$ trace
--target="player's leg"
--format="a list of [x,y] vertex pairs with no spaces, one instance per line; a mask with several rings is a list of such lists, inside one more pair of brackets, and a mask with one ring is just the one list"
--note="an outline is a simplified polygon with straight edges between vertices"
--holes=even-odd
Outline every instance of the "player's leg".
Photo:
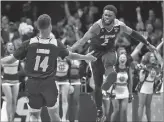
[[126,99],[122,99],[121,103],[120,106],[121,104],[120,109],[121,107],[120,112],[120,122],[122,121],[123,122],[127,121],[127,114],[128,102],[128,98],[124,98]]
[[147,118],[148,122],[151,122],[151,106],[152,98],[153,94],[148,94],[147,96],[145,105],[146,113]]
[[5,84],[2,85],[2,89],[6,98],[6,100],[7,106],[6,104],[7,117],[9,122],[13,121],[12,110],[13,112],[12,107],[12,97],[11,86],[5,83]]
[[18,84],[14,84],[11,88],[12,94],[12,101],[13,113],[12,111],[13,114],[13,118],[14,116],[16,111],[17,105],[17,99],[19,91],[19,83],[16,83]]
[[105,68],[105,75],[106,77],[105,82],[102,87],[102,89],[106,91],[107,90],[109,89],[116,80],[117,73],[116,73],[114,69],[114,65],[116,64],[116,53],[114,52],[109,52],[107,53],[102,56],[102,61]]
[[61,120],[59,115],[58,110],[59,105],[57,104],[56,104],[52,107],[47,107],[48,111],[51,121],[52,122],[61,122]]
[[117,99],[113,99],[112,101],[113,109],[113,113],[111,115],[111,122],[117,121],[116,120],[117,116],[119,113],[119,100]]
[[58,99],[58,91],[56,83],[54,79],[49,79],[49,80],[47,79],[46,81],[42,83],[41,87],[42,91],[42,93],[41,93],[44,98],[45,102],[45,104],[47,107],[48,111],[51,121],[52,122],[59,122],[61,120],[59,115],[58,110],[59,105],[58,102],[59,104]]
[[140,93],[138,94],[139,98],[139,103],[138,114],[138,118],[140,122],[142,121],[143,113],[144,108],[146,100],[146,97],[147,95],[143,93]]
[[62,105],[63,116],[62,117],[62,121],[66,121],[67,119],[66,118],[68,110],[68,98],[70,85],[68,81],[68,84],[66,84],[60,85],[61,91]]
[[28,101],[28,102],[27,106],[28,104],[29,116],[30,116],[29,119],[30,122],[35,122],[33,121],[37,122],[41,121],[40,112],[41,112],[41,108],[42,108],[44,104],[44,100],[43,97],[40,92],[40,87],[37,86],[40,86],[41,82],[40,80],[35,80],[31,78],[30,78],[27,80],[26,89]]
[[97,112],[97,119],[101,119],[103,115],[102,108],[102,91],[101,89],[103,81],[104,67],[102,63],[102,62],[101,58],[99,58],[94,62],[92,62],[91,66],[91,70],[93,74],[93,78],[95,83],[95,100]]
[[41,116],[40,118],[41,109],[42,108],[38,109],[31,108],[29,104],[27,104],[29,113],[30,118],[29,116],[29,122],[41,122]]

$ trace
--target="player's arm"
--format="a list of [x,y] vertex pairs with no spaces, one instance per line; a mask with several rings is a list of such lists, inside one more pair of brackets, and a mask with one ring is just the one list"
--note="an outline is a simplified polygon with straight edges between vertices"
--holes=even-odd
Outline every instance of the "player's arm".
[[97,58],[92,55],[94,53],[92,52],[85,55],[83,55],[76,53],[69,52],[69,54],[66,58],[74,60],[82,60],[91,61],[95,61],[96,59]]
[[127,33],[127,34],[131,36],[135,39],[138,40],[143,43],[147,46],[151,48],[149,49],[154,49],[154,46],[153,46],[141,35],[136,31],[127,26],[123,23],[121,23],[120,27],[121,25],[121,32]]
[[99,31],[100,33],[100,28],[98,24],[94,24],[84,35],[84,36],[71,47],[71,51],[75,51],[77,49],[81,46],[82,46],[89,40],[97,35],[98,35]]
[[59,57],[64,58],[75,60],[82,60],[93,61],[97,59],[93,56],[92,55],[93,52],[86,54],[88,55],[83,55],[75,53],[73,53],[69,51],[68,50],[61,42],[58,42],[59,46],[59,51],[60,49],[59,56]]
[[139,53],[142,48],[144,44],[141,42],[136,46],[136,47],[132,53],[131,52],[131,57],[134,59],[138,53]]
[[27,46],[29,43],[29,41],[24,41],[26,42],[23,42],[21,46],[14,52],[15,53],[11,55],[3,58],[1,59],[1,63],[4,64],[9,64],[13,63],[17,60],[21,60],[25,58],[27,51]]

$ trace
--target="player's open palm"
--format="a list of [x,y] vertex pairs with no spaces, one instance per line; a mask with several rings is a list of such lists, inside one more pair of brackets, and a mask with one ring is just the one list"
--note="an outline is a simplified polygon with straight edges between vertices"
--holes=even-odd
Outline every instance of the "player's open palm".
[[87,62],[96,61],[98,59],[92,55],[94,52],[94,51],[91,52],[85,55],[86,56],[86,60]]

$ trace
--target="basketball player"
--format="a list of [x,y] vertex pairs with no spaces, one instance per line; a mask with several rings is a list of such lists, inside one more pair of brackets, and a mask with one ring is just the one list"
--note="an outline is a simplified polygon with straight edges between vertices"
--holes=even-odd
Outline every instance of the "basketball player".
[[52,122],[56,122],[61,120],[60,119],[58,113],[56,109],[57,108],[56,104],[58,93],[54,77],[55,77],[57,65],[57,57],[73,59],[78,60],[82,60],[95,61],[96,59],[95,57],[90,54],[92,53],[90,53],[86,55],[82,55],[74,53],[70,53],[64,46],[62,43],[53,38],[50,38],[50,34],[52,30],[51,19],[49,15],[45,14],[38,16],[37,22],[37,26],[39,30],[40,34],[38,37],[35,37],[22,43],[21,47],[14,52],[14,54],[9,56],[2,59],[1,60],[2,64],[9,64],[14,62],[17,60],[21,60],[25,58],[26,58],[25,65],[25,71],[28,77],[27,86],[27,90],[29,102],[28,104],[30,113],[30,120],[31,122],[35,121],[35,122],[39,121],[40,117],[40,113],[41,109],[43,106],[47,106],[49,115]]
[[[116,7],[112,5],[108,5],[104,7],[103,11],[102,18],[100,19],[92,25],[90,29],[86,32],[82,39],[81,39],[74,44],[70,49],[70,50],[74,51],[85,44],[88,40],[92,40],[91,41],[89,49],[90,51],[94,50],[94,56],[98,57],[97,58],[97,60],[95,62],[91,63],[92,71],[94,79],[95,85],[96,85],[95,90],[95,99],[97,110],[97,121],[100,121],[104,119],[104,118],[102,110],[102,97],[101,86],[103,82],[103,77],[104,71],[106,75],[110,74],[113,70],[113,66],[116,62],[115,45],[115,40],[120,34],[121,33],[126,33],[136,39],[142,42],[152,50],[156,49],[146,40],[138,33],[127,26],[122,22],[117,19],[116,20],[117,11]],[[103,54],[108,54],[109,57],[111,57],[110,60],[107,60],[105,55]],[[105,72],[106,67],[111,67],[110,69]]]

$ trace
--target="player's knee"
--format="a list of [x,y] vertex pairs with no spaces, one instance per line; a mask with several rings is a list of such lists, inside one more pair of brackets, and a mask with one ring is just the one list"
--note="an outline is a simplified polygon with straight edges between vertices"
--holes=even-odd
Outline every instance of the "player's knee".
[[47,107],[49,114],[54,113],[54,114],[58,114],[58,110],[59,104],[57,102],[55,105],[51,107]]
[[55,101],[48,104],[47,103],[47,107],[49,111],[57,111],[59,106],[59,101],[57,100]]

